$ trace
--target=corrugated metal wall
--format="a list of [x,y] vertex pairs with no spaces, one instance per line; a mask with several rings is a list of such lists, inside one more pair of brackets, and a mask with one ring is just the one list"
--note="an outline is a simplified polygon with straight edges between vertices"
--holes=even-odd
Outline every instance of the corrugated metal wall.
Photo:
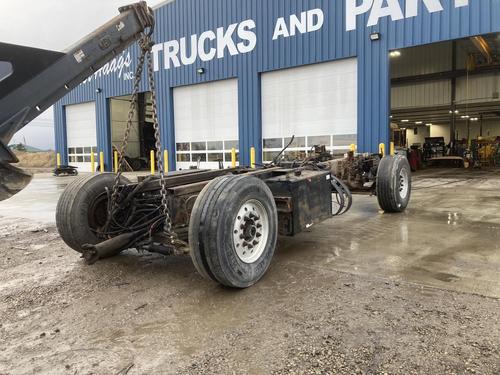
[[394,86],[391,90],[391,109],[398,109],[422,107],[432,107],[442,105],[449,105],[451,102],[451,80],[441,80],[430,82]]
[[460,77],[462,78],[457,79],[457,103],[461,104],[472,103],[487,102],[496,101],[500,103],[499,99],[500,91],[500,71],[499,73],[489,74],[478,76]]
[[[357,30],[346,31],[346,1],[340,0],[180,0],[157,10],[157,27],[154,38],[160,42],[185,37],[252,18],[256,23],[257,47],[252,52],[196,64],[158,72],[158,93],[163,142],[170,150],[174,150],[175,136],[173,117],[172,87],[235,77],[239,79],[239,121],[241,160],[246,165],[249,161],[249,146],[261,147],[261,114],[260,73],[271,70],[357,56],[359,69],[358,84],[358,148],[362,151],[376,151],[380,141],[388,142],[389,136],[388,122],[390,105],[389,66],[388,50],[431,43],[481,34],[500,31],[500,0],[470,0],[467,7],[455,8],[455,0],[442,0],[444,11],[431,14],[424,10],[421,3],[419,16],[393,22],[390,18],[382,18],[376,26],[366,27],[369,13],[358,16]],[[56,147],[65,157],[66,153],[64,129],[64,105],[95,99],[97,109],[99,148],[110,154],[109,107],[107,98],[126,94],[131,91],[131,83],[114,73],[82,85],[69,94],[55,106],[56,132]],[[320,31],[273,41],[272,36],[277,18],[299,13],[320,7],[325,13],[325,24]],[[368,36],[373,32],[381,32],[381,41],[372,42]],[[134,62],[130,68],[134,68],[137,51],[133,47],[130,54]],[[197,67],[204,67],[207,73],[199,76],[195,71]],[[399,0],[403,10],[406,1]],[[103,92],[96,94],[96,88],[101,88]],[[173,151],[170,165],[174,166]],[[112,162],[109,154],[106,161]]]

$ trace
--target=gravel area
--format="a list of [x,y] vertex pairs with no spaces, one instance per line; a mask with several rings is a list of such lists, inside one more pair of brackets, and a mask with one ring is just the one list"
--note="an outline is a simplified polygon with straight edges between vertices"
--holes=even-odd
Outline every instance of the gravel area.
[[196,274],[189,258],[166,258],[130,251],[121,256],[88,267],[61,242],[55,228],[0,218],[0,374],[338,374],[500,374],[500,300],[439,289],[377,276],[357,275],[289,260],[287,251],[280,248],[268,275],[255,287],[242,291],[229,290],[204,280]]

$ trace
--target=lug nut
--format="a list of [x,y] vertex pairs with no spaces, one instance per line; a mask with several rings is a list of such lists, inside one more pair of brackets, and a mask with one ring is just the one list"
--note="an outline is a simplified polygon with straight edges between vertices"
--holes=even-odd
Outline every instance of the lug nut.
[[253,245],[257,245],[259,242],[255,240],[253,241]]
[[262,236],[262,234],[258,232],[256,233],[256,237],[258,237],[258,238]]

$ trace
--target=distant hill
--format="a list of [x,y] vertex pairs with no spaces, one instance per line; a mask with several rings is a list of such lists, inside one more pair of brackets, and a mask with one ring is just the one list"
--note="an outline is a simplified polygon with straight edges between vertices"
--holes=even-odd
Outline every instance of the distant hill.
[[15,154],[19,160],[19,163],[15,165],[22,168],[54,168],[56,165],[56,154],[54,151],[36,152],[32,152],[18,151],[14,149]]
[[14,151],[31,152],[44,152],[47,150],[42,150],[38,148],[27,145],[21,144],[12,144],[8,146],[10,147],[9,148]]

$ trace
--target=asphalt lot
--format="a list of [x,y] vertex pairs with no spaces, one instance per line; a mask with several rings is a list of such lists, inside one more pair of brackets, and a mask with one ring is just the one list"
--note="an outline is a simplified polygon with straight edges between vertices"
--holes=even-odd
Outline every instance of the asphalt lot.
[[34,373],[89,374],[127,373],[131,374],[172,373],[241,373],[256,374],[277,373],[456,374],[469,373],[496,374],[500,372],[500,297],[499,194],[500,174],[496,172],[439,171],[416,174],[411,208],[403,215],[386,215],[380,212],[375,197],[356,196],[352,210],[344,216],[319,225],[293,239],[282,238],[269,273],[257,286],[244,291],[232,291],[206,281],[197,275],[189,258],[169,258],[132,251],[89,267],[61,242],[53,225],[53,212],[59,192],[70,179],[55,179],[47,175],[37,176],[29,188],[10,200],[0,203],[0,270],[0,314],[4,317],[0,326],[0,374]]

